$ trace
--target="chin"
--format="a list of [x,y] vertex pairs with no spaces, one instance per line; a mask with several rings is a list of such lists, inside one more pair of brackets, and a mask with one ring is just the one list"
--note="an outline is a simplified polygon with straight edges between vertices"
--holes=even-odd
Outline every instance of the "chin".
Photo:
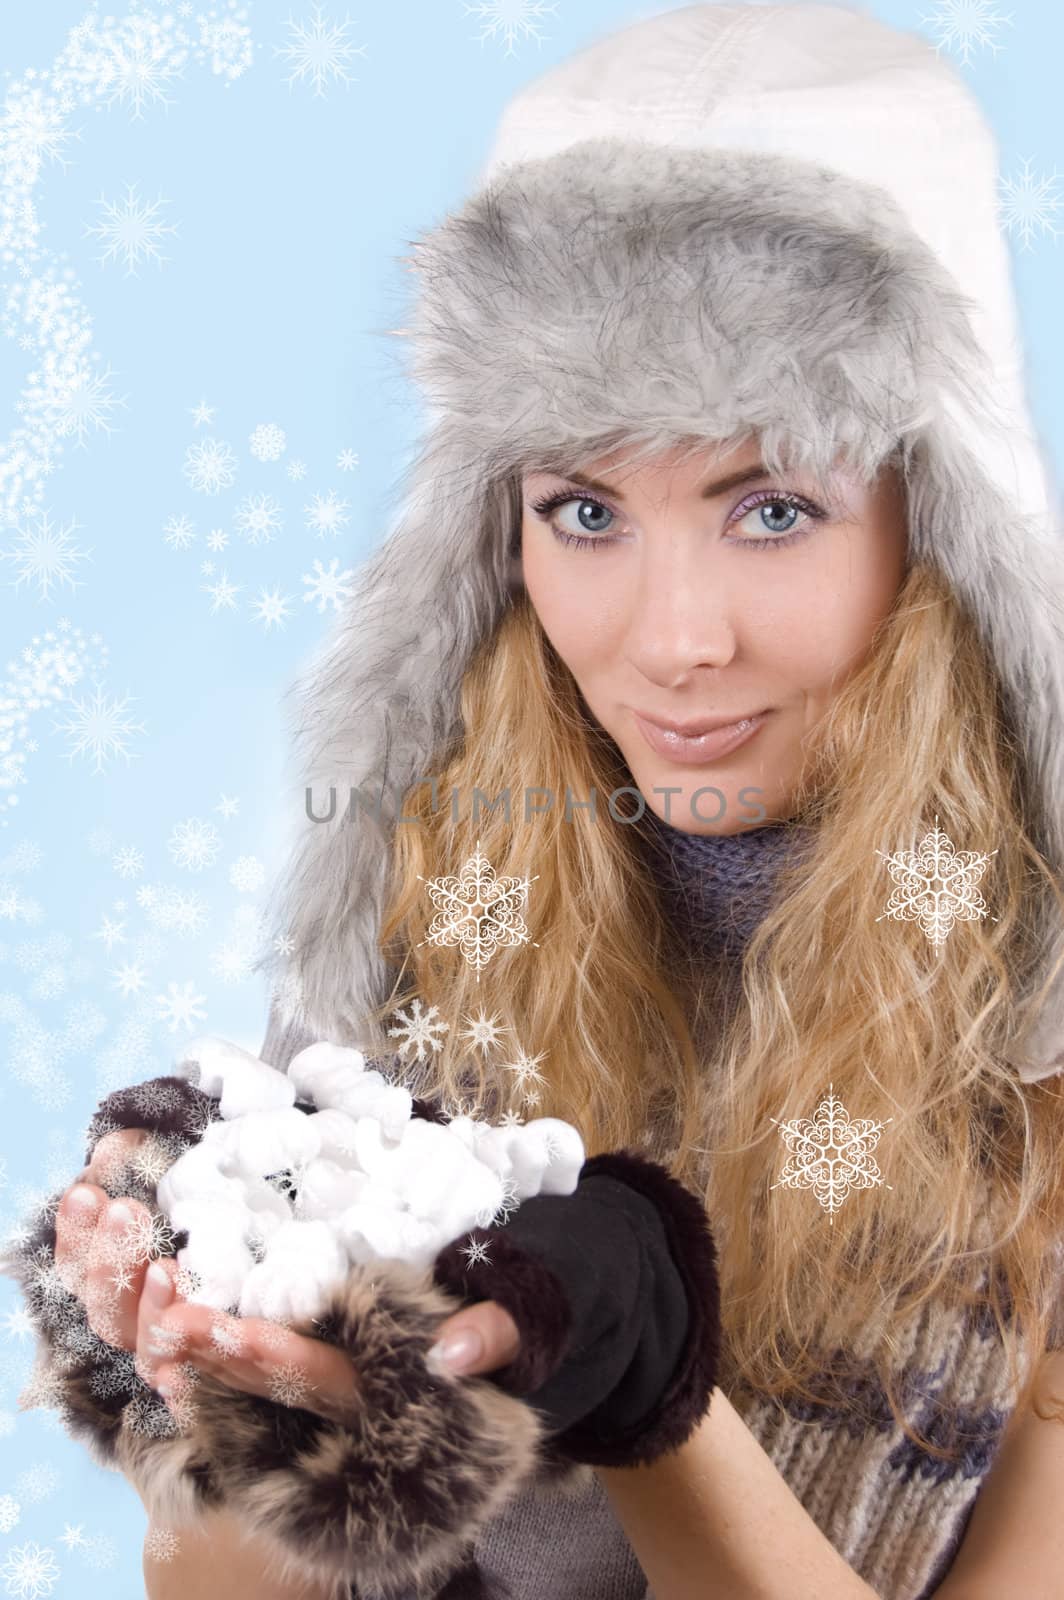
[[[722,774],[709,765],[700,770],[680,769],[666,762],[650,771],[640,769],[628,762],[632,781],[644,798],[646,808],[667,825],[691,832],[737,832],[753,823],[769,821],[778,815],[779,784],[766,784],[763,774],[752,768],[746,772]],[[699,790],[696,810],[692,809],[692,798]]]

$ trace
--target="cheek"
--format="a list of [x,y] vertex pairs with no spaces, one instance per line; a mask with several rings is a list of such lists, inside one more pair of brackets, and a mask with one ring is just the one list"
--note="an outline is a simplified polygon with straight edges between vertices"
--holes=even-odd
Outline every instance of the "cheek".
[[867,655],[878,627],[891,611],[904,576],[905,552],[904,544],[888,536],[884,529],[879,537],[873,529],[854,547],[852,556],[840,570],[840,578],[826,596],[826,609],[839,658],[855,665]]
[[530,602],[546,635],[562,660],[576,673],[584,663],[592,663],[606,651],[616,630],[616,618],[603,587],[586,568],[602,557],[600,553],[592,552],[586,557],[586,565],[574,560],[550,533],[537,529],[530,531],[526,529],[522,541],[522,569],[524,585]]
[[801,566],[793,562],[783,581],[763,584],[740,605],[746,621],[741,637],[741,648],[778,683],[787,683],[815,695],[835,693],[840,679],[864,662],[879,623],[890,613],[902,576],[902,566],[894,561],[893,552],[868,552],[841,541],[817,561]]
[[775,589],[772,607],[755,610],[759,656],[808,689],[825,688],[833,678],[858,666],[871,647],[875,631],[892,608],[904,572],[904,556],[887,547],[868,548],[839,541],[824,560],[801,572],[792,572],[785,587]]

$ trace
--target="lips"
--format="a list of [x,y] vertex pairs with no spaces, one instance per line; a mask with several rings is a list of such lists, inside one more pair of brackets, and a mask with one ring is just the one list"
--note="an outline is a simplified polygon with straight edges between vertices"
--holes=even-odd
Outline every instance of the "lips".
[[685,735],[658,725],[633,712],[634,719],[648,745],[660,756],[682,765],[702,765],[729,754],[754,737],[770,716],[770,711],[766,710],[733,723],[718,725],[699,735]]
[[635,713],[643,720],[659,727],[665,731],[684,738],[697,738],[706,733],[725,728],[731,728],[764,713],[760,710],[740,713],[725,717],[708,718],[700,721],[684,724],[645,713]]

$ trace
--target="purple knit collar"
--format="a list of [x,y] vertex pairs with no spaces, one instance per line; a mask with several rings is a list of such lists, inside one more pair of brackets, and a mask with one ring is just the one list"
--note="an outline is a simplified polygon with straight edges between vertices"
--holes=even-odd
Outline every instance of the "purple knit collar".
[[641,832],[647,847],[647,857],[671,924],[685,941],[708,953],[740,955],[771,905],[779,870],[794,851],[803,851],[812,843],[813,828],[787,820],[760,825],[729,835],[698,835],[659,819],[648,807],[641,822]]

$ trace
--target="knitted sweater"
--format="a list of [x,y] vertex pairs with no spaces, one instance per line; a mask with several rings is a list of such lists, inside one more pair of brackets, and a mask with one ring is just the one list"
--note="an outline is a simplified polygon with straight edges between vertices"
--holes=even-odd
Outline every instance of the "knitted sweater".
[[[956,1444],[955,1461],[940,1461],[915,1446],[895,1423],[870,1363],[857,1351],[847,1352],[842,1388],[860,1401],[866,1425],[824,1402],[815,1407],[797,1398],[773,1403],[736,1380],[720,1380],[728,1399],[823,1533],[882,1600],[926,1600],[943,1579],[962,1538],[977,1495],[995,1455],[1013,1403],[994,1319],[930,1305],[909,1332],[901,1350],[907,1416],[922,1426],[938,1413],[930,1434],[940,1444]],[[513,1600],[655,1600],[598,1476],[579,1490],[521,1492],[488,1526],[476,1547],[476,1559],[493,1584],[509,1584]],[[790,823],[776,823],[726,837],[688,835],[647,813],[643,837],[671,926],[698,952],[719,960],[738,954],[770,903],[778,867],[807,835]],[[280,1069],[315,1036],[273,1009],[261,1055]]]

